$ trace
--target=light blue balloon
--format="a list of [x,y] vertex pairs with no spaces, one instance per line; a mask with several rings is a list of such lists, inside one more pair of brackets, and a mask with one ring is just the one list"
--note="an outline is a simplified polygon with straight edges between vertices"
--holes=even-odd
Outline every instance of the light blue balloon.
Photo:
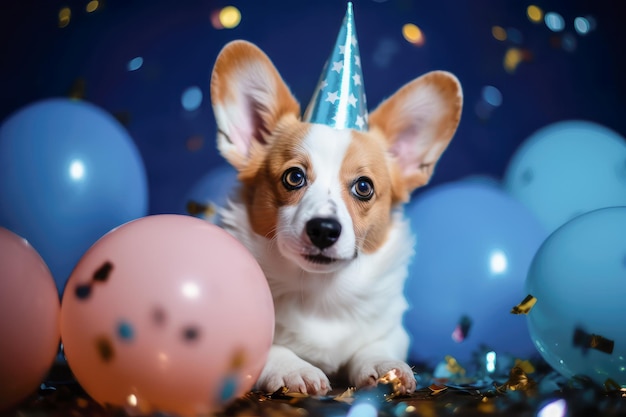
[[[539,352],[550,365],[565,377],[571,377],[577,374],[586,375],[601,385],[609,378],[622,385],[626,385],[626,207],[614,207],[596,210],[577,217],[556,230],[539,249],[531,265],[525,288],[526,293],[536,297],[536,302],[528,314],[527,319],[530,334]],[[600,348],[592,348],[591,335],[600,336],[595,339]],[[605,352],[612,343],[612,353]]]
[[232,166],[224,162],[214,167],[204,175],[195,183],[187,194],[183,203],[184,208],[183,212],[206,220],[216,224],[220,224],[219,209],[225,207],[229,198],[231,198],[238,190],[237,171]]
[[88,102],[58,98],[36,102],[19,110],[6,119],[0,128],[0,225],[26,238],[41,255],[51,270],[60,294],[73,268],[84,252],[100,237],[114,227],[147,214],[148,196],[146,175],[142,159],[132,139],[124,128],[108,113]]
[[626,142],[622,136],[607,128],[594,123],[583,121],[565,121],[550,125],[539,130],[530,136],[515,153],[505,173],[504,183],[507,190],[531,209],[550,232],[576,216],[599,208],[626,205]]
[[[469,367],[476,362],[483,345],[500,354],[507,354],[526,359],[537,354],[530,338],[524,317],[511,314],[511,309],[525,298],[524,284],[529,265],[536,251],[547,236],[545,229],[525,206],[491,183],[471,181],[461,181],[435,187],[421,194],[405,209],[416,237],[415,253],[405,291],[411,309],[406,313],[404,323],[411,337],[410,361],[436,364],[451,354],[463,366]],[[465,338],[462,331],[465,323],[471,323]]]

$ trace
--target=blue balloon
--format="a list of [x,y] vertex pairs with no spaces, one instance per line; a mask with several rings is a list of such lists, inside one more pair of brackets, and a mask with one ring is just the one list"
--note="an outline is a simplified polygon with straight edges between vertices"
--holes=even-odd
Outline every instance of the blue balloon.
[[530,136],[515,153],[506,170],[504,183],[507,190],[531,209],[545,226],[550,233],[574,217],[589,211],[605,207],[626,205],[626,142],[622,136],[607,128],[594,123],[582,121],[565,121],[550,125],[539,130]]
[[596,210],[577,217],[556,230],[543,244],[533,260],[526,283],[526,292],[536,298],[536,302],[526,316],[530,334],[539,352],[550,365],[564,376],[585,375],[601,385],[609,378],[623,386],[626,380],[626,207],[614,207]]
[[415,255],[410,267],[410,274],[405,289],[405,294],[412,308],[405,314],[404,323],[411,337],[410,359],[415,362],[425,362],[433,365],[443,360],[446,355],[451,355],[463,366],[470,367],[479,360],[483,347],[502,354],[526,358],[537,354],[529,335],[525,319],[510,313],[511,309],[524,299],[524,281],[533,256],[547,235],[546,230],[526,207],[490,182],[461,181],[432,188],[407,205],[406,212],[411,222],[411,227],[416,236]]
[[184,212],[193,216],[201,218],[216,224],[220,224],[220,219],[218,210],[226,205],[228,200],[236,191],[238,186],[237,176],[237,172],[230,164],[224,163],[214,167],[197,181],[186,195],[184,202]]
[[146,175],[142,159],[133,141],[125,129],[107,112],[87,102],[67,99],[50,99],[34,103],[19,110],[6,119],[0,128],[0,225],[27,239],[50,267],[60,294],[73,268],[84,252],[100,237],[114,227],[147,214],[148,196]]

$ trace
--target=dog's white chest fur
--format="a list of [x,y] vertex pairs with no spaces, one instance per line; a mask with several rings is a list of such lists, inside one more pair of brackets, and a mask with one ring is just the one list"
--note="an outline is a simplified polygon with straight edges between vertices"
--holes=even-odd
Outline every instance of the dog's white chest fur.
[[289,347],[296,354],[332,376],[359,350],[380,339],[388,339],[390,357],[403,361],[406,356],[409,340],[407,335],[399,324],[408,304],[403,295],[403,286],[407,271],[407,264],[412,253],[413,242],[408,223],[403,220],[400,212],[394,214],[394,223],[387,243],[374,254],[361,254],[349,265],[340,271],[324,274],[303,271],[279,253],[274,242],[250,232],[244,206],[236,202],[232,202],[222,213],[224,227],[247,246],[259,261],[267,277],[274,298],[276,322],[275,344]]

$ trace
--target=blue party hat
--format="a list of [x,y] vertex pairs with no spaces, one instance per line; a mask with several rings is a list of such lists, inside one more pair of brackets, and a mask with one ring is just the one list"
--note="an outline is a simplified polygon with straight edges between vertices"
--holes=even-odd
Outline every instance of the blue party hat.
[[368,130],[368,117],[365,92],[364,91],[361,63],[354,21],[352,3],[348,2],[346,13],[333,50],[323,70],[320,80],[304,116],[304,120],[313,123],[324,124],[337,129],[353,129],[363,131]]

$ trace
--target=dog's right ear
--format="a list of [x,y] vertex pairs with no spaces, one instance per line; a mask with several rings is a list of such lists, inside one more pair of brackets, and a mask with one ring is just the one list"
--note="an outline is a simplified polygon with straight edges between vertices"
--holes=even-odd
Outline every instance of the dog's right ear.
[[300,107],[269,58],[257,46],[245,41],[234,41],[227,44],[218,55],[211,78],[211,100],[218,129],[218,148],[223,156],[238,170],[245,169],[254,150],[266,145],[269,135],[283,117],[300,117]]

